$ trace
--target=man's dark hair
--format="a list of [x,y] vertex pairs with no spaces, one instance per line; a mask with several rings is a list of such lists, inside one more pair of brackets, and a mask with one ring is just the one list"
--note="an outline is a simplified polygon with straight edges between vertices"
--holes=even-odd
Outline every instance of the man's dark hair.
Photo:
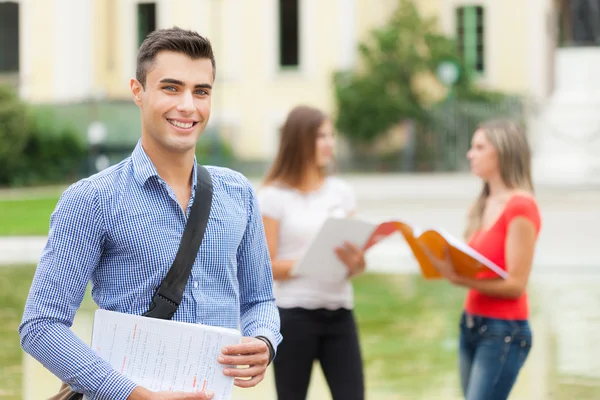
[[185,30],[174,26],[173,28],[156,30],[150,33],[141,44],[138,52],[136,68],[136,79],[141,83],[143,88],[145,88],[147,73],[152,68],[156,55],[161,51],[172,51],[182,53],[193,59],[207,58],[211,61],[213,69],[213,80],[216,75],[216,65],[211,44],[208,39],[191,30]]

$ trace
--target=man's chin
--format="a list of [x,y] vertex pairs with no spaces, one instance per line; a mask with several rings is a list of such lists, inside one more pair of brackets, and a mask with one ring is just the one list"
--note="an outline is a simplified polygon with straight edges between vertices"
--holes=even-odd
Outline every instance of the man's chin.
[[169,150],[173,152],[182,153],[186,153],[190,151],[194,151],[198,140],[193,137],[187,137],[185,138],[171,138],[166,144]]

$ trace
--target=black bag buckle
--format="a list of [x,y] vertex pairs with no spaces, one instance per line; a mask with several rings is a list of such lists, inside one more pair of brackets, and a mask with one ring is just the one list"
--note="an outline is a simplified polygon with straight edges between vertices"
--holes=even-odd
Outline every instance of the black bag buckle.
[[171,319],[179,306],[176,303],[156,292],[151,301],[149,310],[142,315],[151,318],[166,319]]

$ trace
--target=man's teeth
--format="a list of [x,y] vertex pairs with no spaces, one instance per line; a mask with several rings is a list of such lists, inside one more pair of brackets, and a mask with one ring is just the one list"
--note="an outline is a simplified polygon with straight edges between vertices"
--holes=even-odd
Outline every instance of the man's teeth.
[[169,122],[173,125],[184,129],[188,129],[192,127],[195,124],[192,122],[188,122],[186,123],[173,120],[169,120]]

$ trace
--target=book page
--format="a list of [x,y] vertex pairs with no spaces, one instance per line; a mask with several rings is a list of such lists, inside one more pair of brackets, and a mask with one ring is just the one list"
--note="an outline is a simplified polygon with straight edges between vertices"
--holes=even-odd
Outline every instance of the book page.
[[474,259],[500,276],[501,278],[506,279],[508,275],[506,271],[501,268],[481,254],[472,248],[462,241],[453,236],[447,232],[440,229],[435,229],[448,243],[451,246]]
[[228,366],[218,364],[217,359],[223,346],[241,343],[241,335],[237,330],[158,319],[97,309],[94,321],[91,347],[117,371],[123,374],[137,384],[153,391],[171,391],[194,392],[210,389],[215,392],[214,400],[230,400],[233,388],[233,378],[224,375],[222,370]]
[[319,232],[312,242],[305,254],[295,265],[292,271],[292,275],[314,277],[322,281],[338,282],[346,279],[348,273],[348,269],[338,257],[335,251],[336,247],[343,245],[344,241],[348,241],[361,248],[365,245],[377,225],[372,223],[356,219],[348,218],[344,219],[338,218],[329,218],[324,223]]

